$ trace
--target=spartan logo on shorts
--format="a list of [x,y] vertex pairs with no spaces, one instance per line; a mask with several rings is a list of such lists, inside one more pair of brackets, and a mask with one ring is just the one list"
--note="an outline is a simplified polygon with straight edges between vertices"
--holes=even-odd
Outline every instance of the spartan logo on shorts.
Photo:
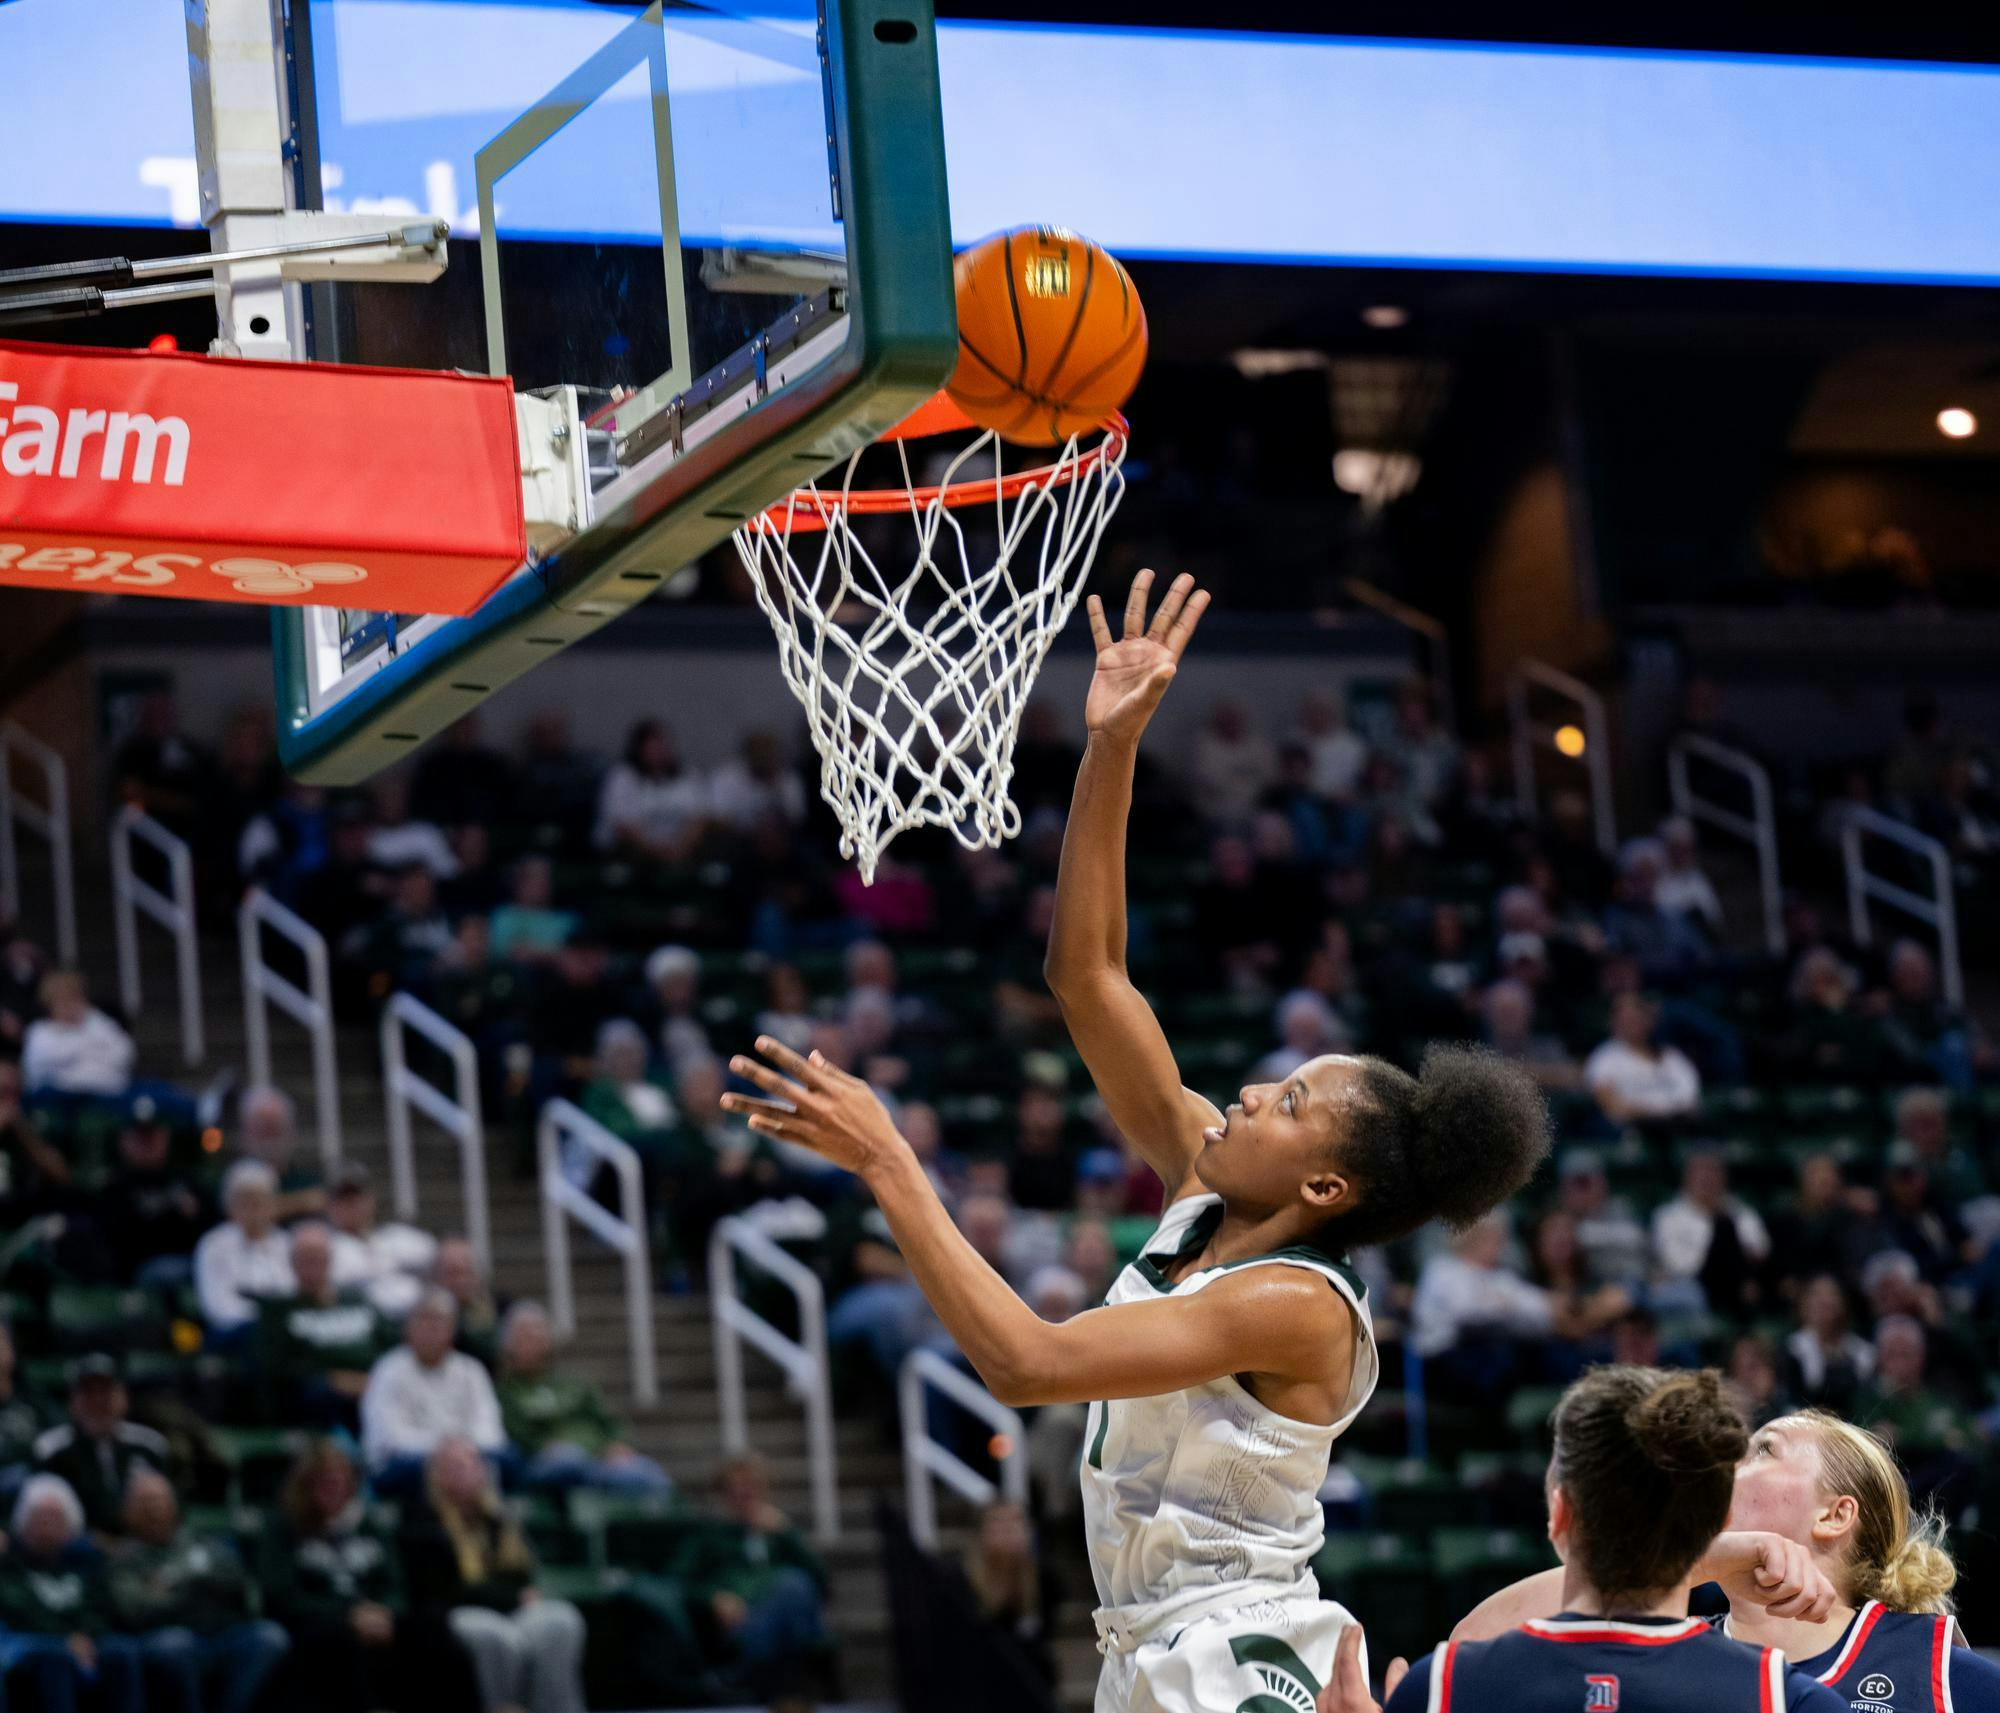
[[1321,1683],[1290,1646],[1274,1636],[1253,1633],[1230,1638],[1230,1648],[1237,1664],[1248,1667],[1262,1688],[1239,1703],[1234,1713],[1313,1713]]
[[1620,1705],[1620,1680],[1615,1674],[1592,1674],[1586,1676],[1586,1695],[1583,1705],[1586,1713],[1616,1713]]

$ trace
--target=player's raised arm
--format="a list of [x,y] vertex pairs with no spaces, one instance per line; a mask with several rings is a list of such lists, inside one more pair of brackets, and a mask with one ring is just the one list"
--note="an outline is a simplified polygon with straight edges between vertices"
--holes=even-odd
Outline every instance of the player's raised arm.
[[1117,1127],[1162,1178],[1171,1196],[1189,1187],[1204,1128],[1223,1122],[1212,1104],[1183,1088],[1170,1047],[1150,1007],[1128,977],[1126,965],[1125,845],[1138,744],[1208,603],[1190,575],[1176,577],[1148,625],[1146,608],[1154,573],[1141,570],[1128,593],[1121,636],[1114,638],[1098,596],[1089,596],[1088,613],[1098,658],[1085,709],[1088,738],[1074,793],[1060,861],[1057,903],[1044,969],[1069,1031]]

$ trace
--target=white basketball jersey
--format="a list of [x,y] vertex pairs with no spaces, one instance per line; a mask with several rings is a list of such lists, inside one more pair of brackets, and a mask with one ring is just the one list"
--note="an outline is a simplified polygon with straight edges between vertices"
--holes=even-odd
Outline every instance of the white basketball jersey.
[[1081,1473],[1087,1539],[1099,1602],[1108,1609],[1171,1603],[1209,1611],[1232,1601],[1317,1595],[1307,1564],[1324,1540],[1319,1499],[1332,1444],[1365,1405],[1378,1382],[1379,1364],[1363,1282],[1349,1267],[1306,1245],[1202,1270],[1171,1284],[1161,1269],[1178,1257],[1198,1252],[1222,1217],[1222,1197],[1203,1193],[1174,1202],[1137,1260],[1119,1274],[1106,1298],[1108,1305],[1192,1294],[1235,1269],[1263,1265],[1299,1266],[1323,1275],[1352,1307],[1359,1330],[1345,1409],[1330,1426],[1299,1422],[1271,1411],[1232,1375],[1162,1396],[1090,1404]]

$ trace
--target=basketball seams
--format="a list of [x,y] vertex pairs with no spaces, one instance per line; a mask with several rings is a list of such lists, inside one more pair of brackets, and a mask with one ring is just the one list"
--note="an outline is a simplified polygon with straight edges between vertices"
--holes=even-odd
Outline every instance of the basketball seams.
[[1055,378],[1060,374],[1074,346],[1088,311],[1095,271],[1096,247],[1085,245],[1084,252],[1086,265],[1084,278],[1070,325],[1056,354],[1038,385],[1038,390],[1045,395],[1053,394]]
[[1091,385],[1125,361],[1137,344],[1143,346],[1148,330],[1143,318],[1130,332],[1115,351],[1065,389],[1065,395],[1073,403],[1081,403]]
[[1020,356],[1020,365],[1015,377],[1015,386],[1025,389],[1028,354],[1027,342],[1014,274],[1011,232],[1003,239],[1003,249],[1008,298]]

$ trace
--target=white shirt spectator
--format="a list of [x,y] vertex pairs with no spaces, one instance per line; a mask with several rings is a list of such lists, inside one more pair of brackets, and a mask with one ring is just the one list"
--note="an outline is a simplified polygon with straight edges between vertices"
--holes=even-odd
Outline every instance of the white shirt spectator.
[[227,1222],[211,1229],[198,1241],[193,1259],[195,1287],[203,1319],[212,1330],[227,1331],[246,1325],[257,1317],[257,1298],[291,1295],[296,1287],[290,1259],[289,1239],[283,1230],[275,1227],[253,1240],[238,1223]]
[[1212,821],[1245,820],[1276,775],[1276,755],[1270,742],[1250,725],[1239,709],[1220,721],[1212,720],[1201,728],[1195,740],[1190,768],[1194,798]]
[[1669,866],[1661,875],[1654,889],[1654,902],[1658,908],[1670,914],[1695,916],[1713,928],[1721,927],[1722,909],[1718,894],[1706,875],[1697,868],[1677,870]]
[[401,1320],[425,1287],[425,1276],[435,1261],[438,1245],[433,1235],[408,1225],[394,1223],[376,1226],[364,1237],[336,1230],[332,1238],[332,1279],[337,1288],[361,1290],[379,1312],[392,1319]]
[[1591,1053],[1584,1066],[1584,1082],[1600,1099],[1607,1089],[1617,1096],[1622,1111],[1637,1118],[1669,1117],[1688,1112],[1700,1101],[1700,1074],[1688,1058],[1673,1046],[1659,1047],[1651,1057],[1616,1039],[1604,1042]]
[[1468,1331],[1496,1331],[1523,1337],[1547,1336],[1553,1328],[1553,1306],[1548,1292],[1500,1267],[1479,1267],[1453,1252],[1436,1255],[1421,1270],[1412,1305],[1411,1338],[1418,1355],[1431,1358],[1455,1346]]
[[671,843],[683,838],[692,825],[712,813],[712,798],[705,782],[689,767],[672,777],[650,778],[622,761],[609,770],[600,793],[596,837],[597,846],[608,849],[616,844],[621,827],[650,842]]
[[[1828,1353],[1809,1328],[1802,1327],[1793,1331],[1785,1340],[1785,1350],[1796,1362],[1802,1383],[1807,1392],[1816,1394],[1825,1384],[1829,1366]],[[1875,1363],[1874,1350],[1868,1341],[1853,1333],[1840,1334],[1835,1354],[1846,1361],[1860,1380],[1865,1381],[1872,1375]]]
[[443,1438],[467,1437],[483,1452],[496,1452],[505,1445],[499,1405],[490,1377],[478,1360],[454,1349],[427,1368],[407,1346],[400,1346],[381,1357],[372,1368],[360,1405],[363,1448],[368,1463],[375,1468],[396,1457],[428,1455]]
[[1666,1278],[1689,1279],[1699,1276],[1705,1264],[1718,1215],[1732,1220],[1745,1257],[1761,1262],[1770,1252],[1769,1235],[1758,1213],[1729,1196],[1717,1211],[1709,1211],[1681,1194],[1655,1211],[1652,1223],[1654,1256],[1660,1273]]
[[30,1023],[25,1032],[21,1062],[25,1087],[31,1092],[47,1090],[68,1094],[116,1097],[126,1091],[131,1079],[134,1054],[133,1040],[115,1020],[93,1007],[79,1021],[66,1023],[49,1016]]
[[758,779],[740,757],[721,764],[712,778],[712,813],[735,828],[746,831],[774,812],[795,826],[804,820],[807,809],[806,795],[798,776],[787,768],[769,780]]
[[1350,729],[1343,727],[1307,740],[1311,762],[1310,782],[1313,790],[1320,795],[1338,800],[1345,800],[1353,796],[1368,762],[1369,750],[1365,741]]
[[449,880],[458,874],[460,865],[445,833],[432,822],[408,820],[394,824],[375,827],[368,835],[368,857],[373,864],[392,872],[415,866],[426,867],[438,880]]

